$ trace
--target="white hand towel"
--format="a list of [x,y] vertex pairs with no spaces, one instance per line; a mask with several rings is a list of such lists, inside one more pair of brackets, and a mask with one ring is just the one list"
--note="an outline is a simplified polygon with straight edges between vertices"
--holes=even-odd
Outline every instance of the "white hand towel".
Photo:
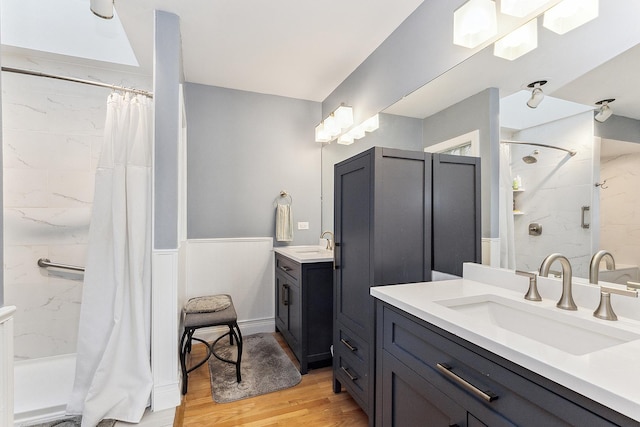
[[293,218],[291,209],[291,205],[287,204],[278,204],[276,212],[276,240],[278,241],[289,242],[293,240]]

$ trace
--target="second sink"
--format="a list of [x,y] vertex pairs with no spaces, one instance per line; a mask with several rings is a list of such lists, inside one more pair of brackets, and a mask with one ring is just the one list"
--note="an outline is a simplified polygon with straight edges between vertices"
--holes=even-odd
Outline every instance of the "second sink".
[[547,308],[539,307],[494,295],[487,294],[468,297],[437,301],[437,303],[463,314],[471,317],[476,321],[490,324],[574,355],[583,355],[628,342],[640,339],[640,335],[615,327],[611,326]]

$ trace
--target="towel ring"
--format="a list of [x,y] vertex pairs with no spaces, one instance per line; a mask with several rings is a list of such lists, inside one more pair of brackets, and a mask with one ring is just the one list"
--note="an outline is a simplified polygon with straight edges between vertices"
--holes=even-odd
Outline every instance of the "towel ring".
[[[276,205],[281,204],[288,205],[286,204],[291,205],[293,201],[291,195],[286,192],[287,191],[282,190],[280,193],[279,198],[276,198],[274,202],[275,202]],[[283,201],[283,203],[280,202]]]

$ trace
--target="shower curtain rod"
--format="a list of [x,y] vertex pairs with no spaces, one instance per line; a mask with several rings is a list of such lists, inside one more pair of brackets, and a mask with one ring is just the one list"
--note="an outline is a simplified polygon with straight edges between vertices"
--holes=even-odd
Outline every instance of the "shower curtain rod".
[[79,83],[118,90],[143,95],[153,99],[153,94],[154,93],[134,88],[129,88],[100,82],[56,75],[21,69],[3,66],[0,70],[7,72],[29,75],[33,76],[50,78],[55,79]]
[[565,151],[571,155],[569,156],[573,156],[578,153],[576,152],[578,151],[566,149],[561,147],[539,143],[527,142],[522,141],[506,140],[502,140],[499,142],[504,143],[512,144],[529,145],[536,146],[554,149]]

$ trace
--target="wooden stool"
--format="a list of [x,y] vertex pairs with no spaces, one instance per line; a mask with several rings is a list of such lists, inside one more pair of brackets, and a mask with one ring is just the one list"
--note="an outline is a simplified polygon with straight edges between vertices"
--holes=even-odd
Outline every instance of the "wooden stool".
[[[181,340],[181,350],[180,355],[183,378],[182,395],[186,394],[188,385],[188,374],[208,361],[212,354],[221,361],[236,365],[236,372],[237,382],[241,382],[241,362],[243,343],[241,333],[237,323],[237,315],[230,295],[215,295],[191,298],[183,309],[184,323],[184,330]],[[237,361],[225,359],[215,354],[214,347],[218,341],[228,335],[230,339],[230,346],[234,343],[234,336],[238,346]],[[199,328],[216,326],[225,325],[229,326],[229,331],[219,337],[211,344],[199,338],[193,336],[194,332]],[[207,345],[207,356],[193,367],[186,369],[186,354],[190,353],[193,339]]]

